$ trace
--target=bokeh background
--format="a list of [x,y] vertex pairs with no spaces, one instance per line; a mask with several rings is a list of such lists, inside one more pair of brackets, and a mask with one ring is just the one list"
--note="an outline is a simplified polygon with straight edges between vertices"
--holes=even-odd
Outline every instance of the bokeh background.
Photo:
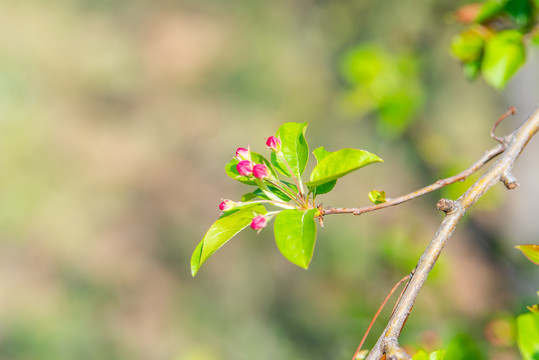
[[[249,189],[227,177],[223,168],[241,145],[265,153],[264,141],[285,121],[308,122],[307,139],[312,150],[321,145],[332,151],[343,147],[364,148],[386,160],[340,180],[333,192],[319,198],[326,206],[367,206],[367,193],[374,189],[385,190],[389,197],[401,195],[464,169],[495,143],[489,136],[490,126],[509,105],[516,105],[519,114],[500,125],[499,135],[512,130],[538,103],[539,71],[537,50],[530,50],[528,62],[504,91],[497,92],[480,81],[468,83],[447,48],[450,40],[460,29],[452,13],[462,2],[305,0],[292,1],[204,0],[1,0],[0,15],[0,359],[126,359],[135,360],[350,359],[376,309],[393,284],[411,270],[442,219],[434,205],[441,196],[456,198],[471,182],[460,183],[405,205],[361,216],[327,216],[324,229],[320,229],[314,258],[308,272],[291,265],[278,253],[270,231],[241,233],[215,254],[193,279],[190,274],[190,254],[218,214],[220,198],[238,199]],[[445,346],[455,335],[471,337],[487,359],[517,359],[512,318],[536,301],[537,270],[512,246],[539,241],[536,204],[539,200],[537,156],[539,141],[534,138],[513,169],[522,186],[511,193],[498,186],[475,206],[458,228],[422,292],[402,336],[409,349],[431,350]],[[391,305],[382,314],[365,346],[372,346],[391,310]]]

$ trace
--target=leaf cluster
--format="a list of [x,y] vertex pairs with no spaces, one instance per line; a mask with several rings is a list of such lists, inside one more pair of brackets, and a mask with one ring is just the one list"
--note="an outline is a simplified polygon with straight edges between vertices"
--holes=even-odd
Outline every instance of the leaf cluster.
[[526,44],[531,43],[539,46],[539,31],[537,19],[537,15],[539,8],[539,0],[490,0],[478,6],[471,7],[467,5],[467,19],[471,18],[471,24],[452,39],[450,47],[452,54],[462,63],[464,75],[470,80],[474,80],[481,75],[488,84],[498,89],[503,89],[511,78],[524,63],[526,58]]

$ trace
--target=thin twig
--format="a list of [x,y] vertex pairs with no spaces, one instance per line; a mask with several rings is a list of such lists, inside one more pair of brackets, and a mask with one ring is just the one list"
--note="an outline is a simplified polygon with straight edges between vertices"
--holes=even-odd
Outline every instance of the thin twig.
[[495,131],[498,126],[507,116],[516,114],[516,109],[514,106],[510,106],[508,110],[503,114],[501,115],[493,126],[490,133],[491,137],[500,143],[503,144],[505,143],[505,139],[497,136],[495,135]]
[[360,215],[369,212],[397,205],[414,199],[458,181],[463,181],[477,171],[492,159],[504,151],[506,145],[502,144],[499,144],[488,151],[477,161],[467,169],[458,174],[451,177],[439,180],[432,184],[403,196],[397,197],[377,205],[355,208],[340,208],[330,207],[323,209],[321,215],[339,214],[346,213],[351,213],[355,215]]
[[352,359],[352,360],[356,359],[357,355],[359,354],[364,343],[374,323],[386,304],[389,299],[400,285],[405,281],[406,281],[410,278],[411,274],[408,274],[395,284],[386,297],[378,309],[376,313],[370,323]]
[[[498,182],[503,181],[503,177],[509,172],[518,157],[533,135],[539,131],[539,107],[521,126],[507,136],[507,146],[502,155],[481,178],[476,181],[463,195],[453,202],[433,239],[431,241],[421,257],[402,297],[382,334],[368,356],[366,360],[379,360],[385,352],[389,357],[404,358],[397,340],[401,332],[405,322],[411,311],[420,290],[459,221],[476,201]],[[399,352],[394,355],[393,350]]]

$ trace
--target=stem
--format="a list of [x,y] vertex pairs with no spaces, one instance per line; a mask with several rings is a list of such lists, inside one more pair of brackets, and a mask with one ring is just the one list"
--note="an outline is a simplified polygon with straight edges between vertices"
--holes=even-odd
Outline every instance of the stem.
[[283,192],[290,196],[292,200],[293,200],[300,206],[302,206],[304,202],[302,198],[298,197],[298,194],[295,193],[289,188],[285,185],[280,185],[282,184],[280,181],[276,182],[272,181],[274,180],[267,179],[265,180],[269,182],[269,183]]
[[298,179],[294,174],[290,166],[284,157],[282,151],[277,152],[278,157],[279,156],[286,166],[298,189],[299,194],[302,199],[304,199],[303,184],[301,178]]
[[356,359],[357,355],[359,354],[364,343],[374,323],[386,304],[389,299],[396,290],[402,283],[410,278],[411,274],[408,274],[395,284],[386,297],[377,311],[370,323],[357,349],[352,359],[352,360]]

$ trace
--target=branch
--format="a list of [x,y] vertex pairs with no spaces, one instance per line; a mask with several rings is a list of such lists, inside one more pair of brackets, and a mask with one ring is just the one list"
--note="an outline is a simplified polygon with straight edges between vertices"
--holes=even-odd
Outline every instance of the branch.
[[377,205],[355,208],[339,208],[329,207],[321,210],[321,216],[332,214],[352,213],[355,215],[361,215],[361,214],[397,205],[424,195],[458,181],[463,181],[477,171],[484,165],[492,159],[503,152],[505,148],[505,144],[499,144],[488,151],[477,161],[467,169],[458,174],[451,177],[439,180],[432,184],[410,193],[387,201]]
[[507,145],[501,156],[482,177],[475,182],[461,197],[454,201],[439,201],[439,207],[447,214],[434,237],[421,257],[410,280],[385,329],[368,356],[366,360],[379,360],[384,353],[389,360],[410,359],[410,356],[406,354],[398,344],[398,339],[405,322],[411,311],[418,294],[427,277],[459,221],[471,206],[494,185],[501,181],[509,188],[516,188],[516,180],[510,171],[515,161],[534,134],[539,131],[539,107],[529,118],[507,137]]

